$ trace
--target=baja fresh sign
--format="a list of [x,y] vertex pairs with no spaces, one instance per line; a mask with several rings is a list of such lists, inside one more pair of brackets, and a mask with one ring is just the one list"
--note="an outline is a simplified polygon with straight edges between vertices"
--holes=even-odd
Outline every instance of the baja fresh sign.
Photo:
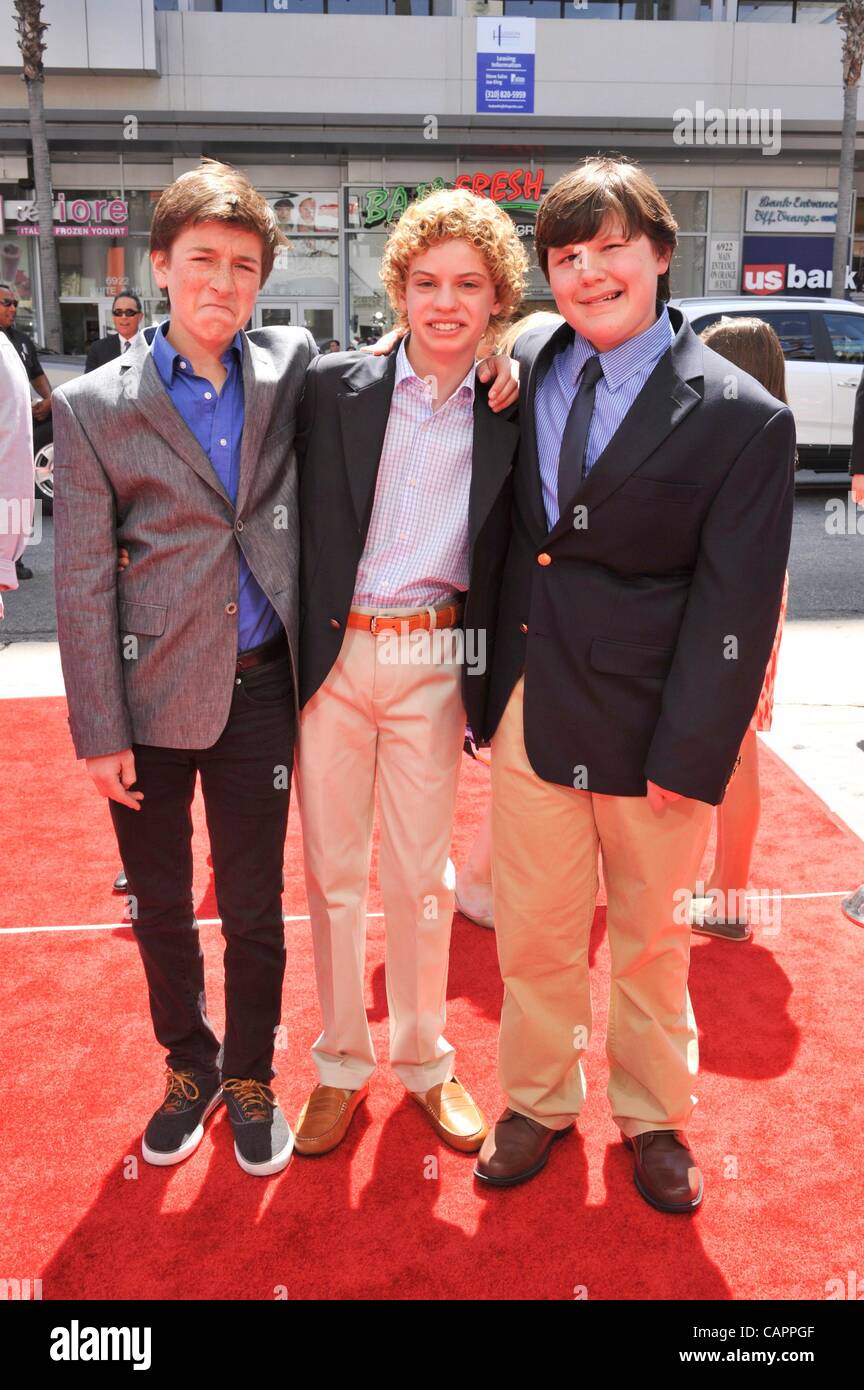
[[348,225],[369,228],[396,222],[411,201],[424,197],[427,193],[449,187],[464,187],[478,195],[488,197],[512,214],[534,215],[541,200],[545,174],[542,168],[535,170],[521,168],[457,175],[454,185],[439,177],[428,183],[370,188],[349,197]]
[[775,233],[793,232],[814,233],[833,233],[836,227],[838,196],[836,192],[820,190],[757,190],[747,191],[745,226],[747,232],[769,231]]

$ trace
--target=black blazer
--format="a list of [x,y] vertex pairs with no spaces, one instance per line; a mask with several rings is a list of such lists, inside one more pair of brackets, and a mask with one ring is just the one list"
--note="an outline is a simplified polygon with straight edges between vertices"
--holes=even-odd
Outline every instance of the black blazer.
[[760,692],[775,635],[791,533],[794,486],[795,433],[792,413],[749,376],[703,345],[679,310],[668,310],[675,335],[621,425],[550,534],[543,507],[534,421],[537,382],[573,335],[567,324],[526,333],[513,350],[521,365],[522,444],[514,477],[514,527],[501,596],[486,729],[494,732],[519,674],[525,672],[525,741],[530,763],[543,780],[604,794],[645,796],[647,781],[713,805],[721,801]]
[[[296,442],[300,464],[301,559],[300,704],[304,705],[322,684],[340,653],[372,511],[379,465],[395,381],[396,351],[387,356],[348,352],[318,355],[307,369],[305,393],[300,407]],[[474,407],[474,448],[469,503],[470,570],[463,626],[473,635],[465,650],[478,658],[464,667],[463,688],[465,704],[475,737],[482,737],[488,679],[501,578],[508,545],[512,504],[512,472],[518,444],[517,408],[495,414],[488,406],[488,388],[477,380]]]
[[[88,350],[84,369],[85,374],[102,366],[120,356],[121,352],[119,334],[113,333],[106,337],[98,340],[92,344]],[[146,341],[150,343],[156,331],[156,326],[150,326],[143,331]]]

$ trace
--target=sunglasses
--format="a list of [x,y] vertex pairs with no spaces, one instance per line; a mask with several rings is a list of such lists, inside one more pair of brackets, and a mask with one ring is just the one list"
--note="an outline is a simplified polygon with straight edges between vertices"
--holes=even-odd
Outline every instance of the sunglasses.
[[111,311],[114,317],[125,317],[130,318],[135,317],[142,313],[142,310],[132,309],[124,309],[116,310],[117,309]]
[[5,307],[17,307],[19,301],[16,299],[2,298],[0,301],[0,306]]

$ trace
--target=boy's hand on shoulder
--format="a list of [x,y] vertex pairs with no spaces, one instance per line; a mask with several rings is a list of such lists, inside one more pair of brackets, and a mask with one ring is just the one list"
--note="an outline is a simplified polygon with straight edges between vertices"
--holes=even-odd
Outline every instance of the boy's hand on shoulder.
[[86,767],[99,793],[136,811],[140,810],[140,802],[143,798],[143,793],[139,791],[131,792],[127,789],[134,785],[136,778],[134,755],[130,748],[113,754],[86,759]]
[[395,328],[385,334],[372,345],[360,345],[360,351],[374,355],[389,355],[394,349],[398,348],[399,343],[407,332],[407,328]]
[[488,401],[491,409],[497,413],[513,405],[519,397],[519,363],[515,359],[505,355],[485,357],[477,366],[477,378],[484,383],[492,382],[489,393]]

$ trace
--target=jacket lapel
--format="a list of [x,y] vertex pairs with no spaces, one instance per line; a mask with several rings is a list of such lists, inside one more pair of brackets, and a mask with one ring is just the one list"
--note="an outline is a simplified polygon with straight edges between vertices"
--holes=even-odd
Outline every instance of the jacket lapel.
[[622,422],[586,478],[581,483],[549,537],[556,538],[570,529],[572,508],[578,504],[594,509],[623,484],[681,423],[702,398],[702,392],[689,383],[700,385],[704,372],[702,346],[686,318],[678,310],[668,310],[676,334],[670,348],[660,359]]
[[134,403],[149,425],[159,433],[168,445],[200,478],[217,492],[233,510],[233,505],[208,457],[176,409],[162,381],[149,348],[141,347],[127,353],[121,365],[121,389]]
[[478,536],[495,501],[512,467],[519,438],[519,425],[516,418],[509,418],[511,412],[494,413],[488,405],[488,386],[477,381],[475,376],[474,419],[472,468],[469,498],[469,544],[472,552]]
[[268,352],[250,340],[245,333],[241,333],[243,348],[242,370],[244,393],[244,417],[236,511],[240,513],[245,503],[260,452],[260,448],[271,419],[275,394],[276,372],[273,360]]
[[359,530],[364,541],[370,521],[379,464],[385,437],[395,380],[397,354],[395,350],[385,357],[371,354],[349,365],[344,376],[345,391],[337,396],[347,479]]

